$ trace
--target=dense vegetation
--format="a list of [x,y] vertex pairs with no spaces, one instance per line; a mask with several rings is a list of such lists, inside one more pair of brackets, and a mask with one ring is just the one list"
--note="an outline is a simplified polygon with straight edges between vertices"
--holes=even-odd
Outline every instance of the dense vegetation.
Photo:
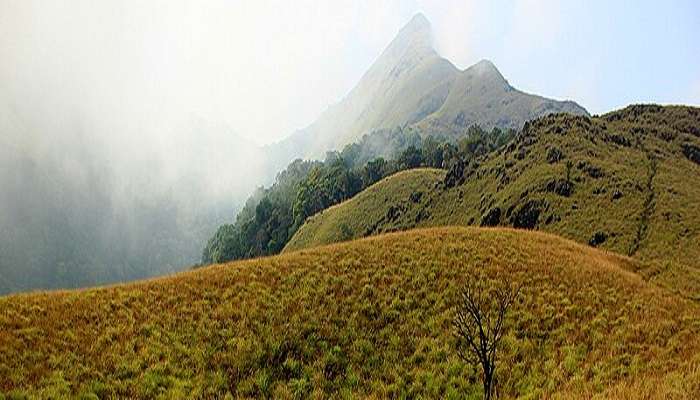
[[409,397],[414,398],[480,398],[482,389],[477,367],[462,362],[456,354],[452,325],[454,299],[463,283],[481,274],[493,280],[522,284],[521,294],[508,319],[499,359],[505,367],[496,372],[500,398],[632,398],[643,392],[648,399],[683,399],[700,397],[700,330],[698,305],[648,283],[632,272],[639,267],[639,262],[542,233],[504,229],[442,228],[379,236],[345,244],[189,271],[174,276],[107,288],[0,297],[0,390],[7,396],[49,398],[69,396],[162,398],[258,397],[287,398]]
[[419,202],[429,189],[441,184],[447,171],[431,168],[419,168],[400,172],[387,177],[376,184],[359,193],[352,199],[323,211],[307,219],[304,225],[295,234],[283,251],[291,251],[323,244],[328,244],[371,235],[377,232],[380,228],[384,231],[399,230],[403,226],[393,226],[392,223],[398,222],[402,206],[406,202]]
[[514,136],[514,132],[496,129],[486,132],[472,125],[457,142],[431,136],[423,137],[416,130],[406,129],[382,130],[364,136],[360,142],[345,146],[341,152],[329,152],[323,162],[295,160],[283,171],[277,175],[275,182],[270,188],[258,190],[248,201],[237,217],[235,224],[224,224],[208,242],[203,252],[202,263],[207,264],[279,253],[307,218],[333,205],[348,199],[381,179],[398,171],[424,166],[438,168],[446,168],[485,154],[501,146]]
[[[595,118],[564,115],[548,116],[529,123],[515,139],[499,151],[453,167],[442,174],[431,171],[415,170],[409,175],[390,177],[358,195],[355,199],[310,218],[286,246],[291,250],[384,232],[423,226],[461,225],[507,226],[546,230],[580,242],[634,256],[645,261],[642,271],[651,279],[695,299],[700,299],[700,187],[700,165],[689,149],[700,148],[700,109],[688,107],[633,106]],[[422,182],[409,193],[404,189],[407,181]]]

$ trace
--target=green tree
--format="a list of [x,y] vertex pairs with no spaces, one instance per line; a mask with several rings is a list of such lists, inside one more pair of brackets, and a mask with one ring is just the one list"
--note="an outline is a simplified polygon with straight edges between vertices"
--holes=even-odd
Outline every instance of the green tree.
[[385,175],[387,163],[384,158],[380,157],[368,162],[363,168],[362,171],[362,185],[365,187],[369,186],[383,178]]
[[424,160],[425,165],[430,167],[437,168],[441,168],[443,164],[443,149],[439,141],[432,137],[428,137],[423,140],[422,147],[422,153]]
[[423,162],[423,155],[421,150],[415,146],[412,145],[402,152],[401,152],[397,160],[397,164],[401,170],[405,169],[409,169],[416,168],[421,166]]
[[440,167],[444,169],[449,169],[456,161],[460,160],[458,148],[454,144],[446,142],[441,145],[443,160],[442,164]]
[[225,262],[239,258],[241,252],[239,231],[235,228],[233,224],[223,224],[209,240],[203,252],[202,259],[202,264],[220,263]]

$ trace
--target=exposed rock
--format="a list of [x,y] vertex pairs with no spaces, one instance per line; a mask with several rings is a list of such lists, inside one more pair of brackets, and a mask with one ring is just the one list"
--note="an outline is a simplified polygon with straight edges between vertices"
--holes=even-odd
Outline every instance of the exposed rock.
[[421,200],[423,193],[424,192],[412,192],[409,198],[411,202],[415,203],[419,203]]
[[386,217],[388,221],[393,222],[395,222],[400,217],[404,210],[400,206],[396,206],[392,205],[388,209]]
[[426,208],[422,208],[417,214],[415,220],[416,223],[420,223],[421,221],[429,219],[430,215],[431,215],[429,211],[426,210]]
[[499,187],[496,189],[499,190],[503,187],[509,184],[511,180],[510,176],[506,174],[503,174],[499,179]]
[[527,147],[531,146],[537,142],[537,137],[532,135],[524,135],[520,137],[522,138],[521,142],[523,147]]
[[481,226],[496,226],[500,223],[501,213],[502,215],[501,208],[497,207],[492,209],[487,213],[483,217],[481,221]]
[[546,183],[544,190],[547,192],[554,193],[564,197],[569,197],[573,192],[573,183],[570,182],[563,179],[553,179]]
[[511,216],[516,206],[516,204],[511,205],[506,211],[506,218],[511,218]]
[[611,134],[607,136],[606,135],[605,141],[608,142],[612,142],[618,145],[625,147],[630,147],[631,143],[629,139],[628,139],[624,136],[620,134]]
[[596,247],[603,243],[607,240],[608,236],[608,234],[604,232],[600,231],[598,231],[590,238],[589,243],[590,246]]
[[657,136],[658,136],[663,140],[667,142],[670,142],[677,138],[677,134],[674,132],[670,130],[666,129],[660,132],[659,132]]
[[547,162],[551,164],[558,162],[564,159],[566,157],[565,156],[559,148],[555,147],[551,147],[548,152],[547,155]]
[[547,225],[561,221],[561,218],[556,214],[552,214],[550,215],[549,215],[545,222]]
[[451,188],[464,183],[464,171],[466,167],[466,162],[460,159],[451,166],[446,175],[444,181],[445,188]]
[[577,165],[578,169],[583,171],[593,178],[596,179],[603,177],[605,175],[601,168],[593,165],[587,161],[579,161]]
[[530,200],[521,207],[511,218],[511,222],[515,228],[520,228],[531,229],[535,228],[539,220],[540,215],[546,206],[546,202],[539,200]]
[[691,144],[686,143],[682,145],[683,153],[689,160],[695,163],[700,165],[700,148],[696,146]]

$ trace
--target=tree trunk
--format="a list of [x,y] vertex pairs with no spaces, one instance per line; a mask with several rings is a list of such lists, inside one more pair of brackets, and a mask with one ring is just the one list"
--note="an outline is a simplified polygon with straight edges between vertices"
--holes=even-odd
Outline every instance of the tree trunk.
[[489,368],[484,368],[484,383],[483,381],[484,389],[484,396],[485,400],[491,400],[492,398],[493,386],[493,371]]

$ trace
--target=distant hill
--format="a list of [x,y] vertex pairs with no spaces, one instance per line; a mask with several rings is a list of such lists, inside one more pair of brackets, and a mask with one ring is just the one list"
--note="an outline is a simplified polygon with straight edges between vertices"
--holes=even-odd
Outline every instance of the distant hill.
[[321,245],[354,239],[373,234],[379,230],[386,231],[399,230],[403,225],[392,226],[392,218],[395,214],[389,209],[398,210],[401,205],[407,201],[419,202],[421,197],[425,192],[426,188],[433,188],[443,182],[446,172],[440,169],[418,168],[399,172],[380,181],[359,193],[351,199],[322,211],[308,218],[302,226],[286,245],[285,252]]
[[[478,127],[495,141],[511,136],[528,120],[552,113],[568,113],[588,116],[587,111],[573,102],[552,100],[518,91],[507,82],[492,63],[484,60],[462,71],[435,52],[430,24],[423,15],[417,14],[397,35],[346,97],[321,115],[318,120],[279,143],[266,147],[263,153],[263,184],[269,187],[263,196],[254,195],[233,222],[223,225],[203,247],[202,263],[278,253],[307,216],[357,193],[356,184],[345,185],[353,190],[338,190],[342,195],[318,196],[319,201],[296,201],[297,184],[304,184],[305,176],[290,185],[284,196],[275,195],[276,177],[298,159],[321,160],[343,158],[346,166],[357,169],[349,172],[348,177],[361,174],[365,162],[380,157],[389,160],[399,157],[401,152],[413,146],[420,147],[423,142],[437,141],[440,148],[445,143],[455,144],[460,140],[473,140],[470,130]],[[261,211],[270,207],[270,212],[255,213],[259,201],[263,201]],[[442,153],[439,161],[427,165],[442,167]],[[294,209],[303,211],[293,216]],[[271,207],[264,200],[267,196]],[[312,203],[324,203],[318,207]]]
[[268,148],[270,159],[282,164],[276,165],[275,172],[296,157],[318,157],[328,150],[340,149],[344,145],[358,141],[362,135],[378,129],[388,129],[400,126],[418,125],[427,133],[461,133],[470,125],[477,124],[488,131],[494,127],[520,129],[526,120],[557,112],[587,115],[586,109],[571,101],[558,101],[524,93],[512,87],[490,61],[482,61],[462,71],[435,52],[430,23],[422,14],[418,14],[403,28],[345,98],[325,111],[315,122],[279,143]]
[[637,398],[641,392],[646,399],[693,398],[700,396],[700,327],[697,323],[698,305],[643,281],[631,271],[639,269],[639,262],[568,241],[549,234],[504,229],[444,228],[385,235],[349,243],[200,269],[158,279],[98,289],[14,295],[0,298],[0,393],[9,398],[66,398],[223,398],[228,395],[238,398],[475,398],[481,395],[479,371],[457,358],[451,327],[452,307],[462,283],[481,277],[522,285],[522,294],[506,322],[498,380],[502,398]]
[[389,232],[408,229],[405,224],[407,207],[403,206],[409,202],[419,204],[423,195],[442,184],[447,172],[441,169],[418,168],[400,172],[385,178],[359,193],[352,198],[309,217],[285,246],[284,253],[363,237],[382,232]]
[[287,244],[287,251],[385,232],[427,226],[460,225],[509,226],[547,231],[584,243],[632,256],[645,261],[643,274],[692,298],[700,299],[700,187],[694,182],[700,182],[700,109],[691,107],[633,106],[594,118],[559,114],[544,117],[527,124],[516,139],[496,153],[443,173],[418,169],[384,179],[352,199],[309,218]]

